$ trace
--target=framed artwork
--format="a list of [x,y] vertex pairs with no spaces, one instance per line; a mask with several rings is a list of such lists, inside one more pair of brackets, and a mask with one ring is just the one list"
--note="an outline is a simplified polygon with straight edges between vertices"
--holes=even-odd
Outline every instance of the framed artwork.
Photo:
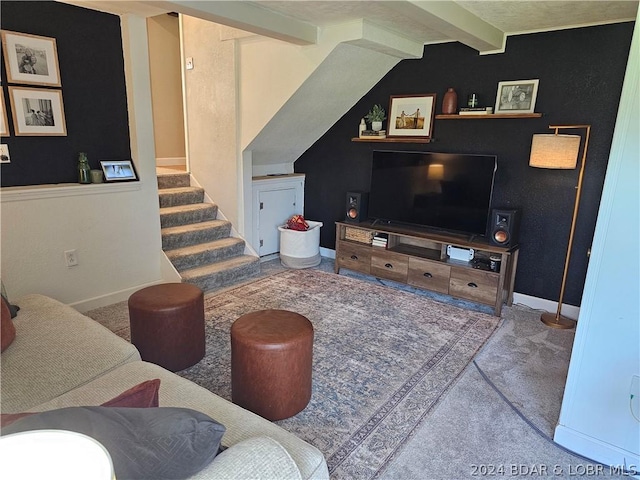
[[3,50],[8,83],[33,84],[47,86],[60,87],[61,83],[58,63],[56,42],[54,38],[45,37],[3,30],[1,32]]
[[430,139],[432,134],[433,122],[435,112],[436,94],[411,95],[399,95],[390,97],[390,105],[388,119],[388,137],[415,137],[419,138]]
[[530,80],[510,81],[499,82],[494,111],[495,114],[520,113],[534,113],[535,105],[539,83],[539,79],[534,79]]
[[10,87],[9,90],[14,128],[16,136],[67,136],[62,96],[61,90],[24,87]]
[[0,136],[9,136],[8,120],[5,102],[4,97],[4,89],[1,92],[1,103],[2,113],[0,116]]
[[137,180],[135,169],[131,160],[104,160],[100,162],[104,177],[106,182],[131,181]]

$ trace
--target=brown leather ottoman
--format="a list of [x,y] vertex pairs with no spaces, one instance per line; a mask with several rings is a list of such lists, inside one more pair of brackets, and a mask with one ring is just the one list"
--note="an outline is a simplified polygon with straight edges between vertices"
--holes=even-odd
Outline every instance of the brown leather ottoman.
[[269,420],[278,420],[288,418],[302,411],[307,405],[311,397],[312,387],[312,355],[314,330],[311,323],[306,317],[293,312],[282,310],[261,310],[241,316],[232,325],[231,334],[232,401],[237,404]]
[[136,292],[129,297],[128,304],[130,321],[131,341],[138,349],[143,360],[160,365],[174,372],[193,365],[203,358],[205,350],[204,306],[202,290],[194,285],[183,283],[167,283],[147,287]]

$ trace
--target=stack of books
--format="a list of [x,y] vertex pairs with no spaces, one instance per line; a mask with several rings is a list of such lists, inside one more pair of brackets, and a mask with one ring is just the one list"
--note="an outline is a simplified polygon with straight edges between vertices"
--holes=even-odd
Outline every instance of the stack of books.
[[459,115],[485,115],[492,114],[493,112],[493,107],[477,107],[473,108],[461,108],[459,112]]
[[360,138],[367,137],[378,137],[382,138],[386,137],[386,130],[374,131],[376,130],[363,130],[360,134]]
[[385,248],[387,247],[388,239],[388,234],[384,233],[381,233],[377,232],[373,238],[372,243],[373,246],[376,246]]

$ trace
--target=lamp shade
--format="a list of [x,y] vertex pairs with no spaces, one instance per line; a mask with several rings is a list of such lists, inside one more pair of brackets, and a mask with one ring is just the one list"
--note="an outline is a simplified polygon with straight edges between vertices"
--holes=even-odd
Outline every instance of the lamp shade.
[[533,134],[529,165],[532,167],[552,169],[572,169],[576,168],[580,144],[581,137],[577,135],[543,134]]

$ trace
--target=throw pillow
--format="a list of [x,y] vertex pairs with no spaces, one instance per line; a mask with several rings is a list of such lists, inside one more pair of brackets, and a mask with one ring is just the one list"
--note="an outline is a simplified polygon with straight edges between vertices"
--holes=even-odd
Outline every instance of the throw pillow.
[[0,352],[4,352],[14,340],[16,335],[16,330],[12,320],[8,303],[3,296],[1,300],[0,323]]
[[[101,406],[108,407],[150,408],[159,406],[158,394],[160,383],[160,378],[143,382],[127,390],[110,400],[101,404]],[[35,415],[40,412],[26,412],[24,413],[0,414],[0,427],[5,427],[24,417]]]
[[6,302],[9,308],[10,314],[11,314],[11,318],[15,318],[20,308],[19,306],[13,305],[9,302],[8,298],[4,284],[0,281],[1,296]]
[[38,429],[60,429],[78,432],[90,436],[102,444],[111,455],[117,480],[146,480],[183,479],[192,476],[210,463],[218,453],[225,427],[203,413],[184,408],[164,407],[145,409],[136,408],[70,407],[37,414],[20,420],[2,430],[3,435]]
[[159,393],[160,379],[155,379],[143,382],[129,389],[110,400],[101,404],[100,406],[109,407],[151,408],[159,406],[158,393]]

